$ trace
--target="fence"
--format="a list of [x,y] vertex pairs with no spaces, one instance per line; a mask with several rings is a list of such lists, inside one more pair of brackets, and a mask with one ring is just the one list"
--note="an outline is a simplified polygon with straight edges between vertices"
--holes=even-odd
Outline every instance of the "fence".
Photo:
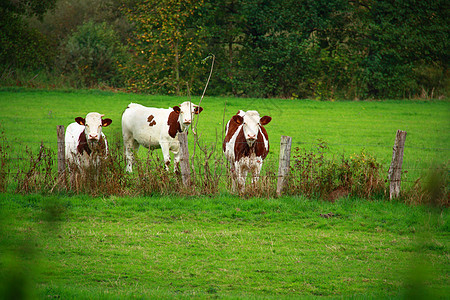
[[[280,144],[280,155],[277,162],[278,168],[278,172],[272,170],[264,175],[266,179],[276,182],[276,195],[280,196],[283,194],[291,176],[292,165],[290,160],[291,156],[292,139],[289,137],[282,137]],[[390,187],[389,194],[390,199],[400,196],[400,187],[402,179],[402,173],[403,151],[405,143],[406,132],[398,131],[397,138],[403,136],[403,142],[395,140],[391,165],[387,175]],[[64,126],[57,126],[57,167],[58,173],[57,180],[59,185],[63,186],[67,185],[66,178],[66,174],[67,166],[64,165],[65,161],[64,152]],[[187,137],[184,141],[180,141],[185,154],[181,162],[181,172],[182,184],[188,187],[194,182],[191,177],[191,169],[189,165],[189,156],[187,144]],[[215,178],[221,178],[225,177],[225,181],[229,181],[229,173],[223,172],[220,174],[215,174]],[[205,175],[205,172],[197,174],[193,174],[197,176]],[[276,164],[272,155],[272,165]],[[17,157],[7,159],[25,159]]]
[[[401,174],[403,159],[403,152],[406,136],[406,132],[398,130],[396,137],[393,154],[392,162],[389,170],[390,188],[390,199],[397,198],[400,194],[401,178]],[[282,192],[285,187],[290,171],[291,144],[292,138],[288,136],[281,136],[280,148],[279,165],[277,177],[277,185],[276,192],[277,196],[281,196]],[[187,187],[191,185],[191,175],[190,170],[187,132],[177,134],[180,145],[180,170],[183,184]],[[65,163],[64,130],[64,126],[58,124],[57,128],[58,148],[58,180],[64,184],[63,178],[65,178],[65,172],[66,168],[64,164]]]

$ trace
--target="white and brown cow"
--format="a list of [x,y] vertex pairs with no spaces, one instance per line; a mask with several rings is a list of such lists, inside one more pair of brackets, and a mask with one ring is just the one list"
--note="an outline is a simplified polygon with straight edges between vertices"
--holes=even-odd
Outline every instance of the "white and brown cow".
[[71,164],[81,167],[87,167],[92,164],[92,158],[95,157],[95,162],[97,163],[101,156],[106,155],[108,149],[106,137],[102,131],[102,128],[108,126],[112,123],[112,120],[107,118],[103,119],[103,115],[96,112],[87,113],[86,118],[80,117],[75,118],[75,122],[68,125],[65,135],[65,150],[66,160]]
[[140,104],[130,103],[122,116],[122,129],[126,162],[126,168],[127,172],[132,172],[132,167],[134,158],[134,154],[138,149],[140,145],[152,149],[161,148],[163,155],[166,169],[169,170],[170,158],[170,152],[174,153],[174,170],[178,172],[178,166],[180,159],[180,154],[179,152],[180,146],[177,135],[179,132],[183,132],[187,130],[192,121],[194,114],[198,114],[204,109],[188,101],[178,106],[166,109],[146,107]]
[[249,111],[245,112],[241,110],[229,120],[226,126],[226,135],[223,144],[223,151],[230,164],[233,188],[233,191],[236,191],[236,182],[241,193],[244,189],[248,170],[253,174],[252,183],[256,182],[259,178],[260,171],[264,160],[268,154],[269,148],[269,141],[267,132],[264,126],[270,122],[272,118],[268,116],[261,117],[257,111]]

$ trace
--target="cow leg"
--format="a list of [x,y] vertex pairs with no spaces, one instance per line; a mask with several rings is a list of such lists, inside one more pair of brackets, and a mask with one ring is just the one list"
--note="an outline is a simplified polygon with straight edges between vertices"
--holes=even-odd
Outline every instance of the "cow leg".
[[246,167],[242,165],[241,165],[236,168],[237,172],[237,184],[239,192],[239,193],[243,193],[245,190],[245,183],[248,171]]
[[161,149],[163,154],[164,164],[165,162],[165,167],[166,171],[169,171],[170,159],[170,147],[168,143],[166,142],[160,142]]
[[179,167],[181,157],[179,149],[177,152],[173,152],[174,154],[174,172],[178,174],[180,172]]
[[252,168],[252,184],[255,184],[259,179],[260,172],[262,167],[262,160],[260,161],[258,160],[254,165]]
[[237,178],[237,173],[236,169],[238,169],[233,165],[235,164],[231,164],[230,173],[231,178],[232,182],[232,193],[234,193],[236,192]]
[[139,143],[133,138],[129,136],[124,135],[123,140],[124,138],[124,146],[126,165],[126,171],[130,173],[132,172],[132,168],[134,161],[134,155],[137,151],[139,147]]

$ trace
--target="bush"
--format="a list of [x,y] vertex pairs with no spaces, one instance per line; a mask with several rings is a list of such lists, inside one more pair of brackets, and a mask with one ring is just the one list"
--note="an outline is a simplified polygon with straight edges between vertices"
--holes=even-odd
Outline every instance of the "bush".
[[[19,23],[12,25],[8,25],[5,30],[0,30],[0,64],[5,69],[19,69],[34,70],[44,68],[48,63],[52,54],[46,38],[38,32]],[[15,19],[12,19],[13,24],[17,22]]]
[[122,45],[115,31],[105,23],[97,24],[91,21],[79,26],[78,30],[71,35],[64,44],[61,57],[59,62],[64,73],[77,76],[80,82],[81,87],[95,87],[101,85],[106,85],[116,87],[122,87],[124,84],[124,75],[121,70],[123,65],[127,63],[127,56],[126,47]]
[[296,147],[294,151],[294,161],[291,165],[291,169],[290,192],[294,194],[302,194],[308,197],[317,197],[332,201],[343,196],[355,196],[365,198],[369,198],[378,195],[383,195],[385,191],[385,181],[381,175],[381,165],[370,155],[363,151],[359,154],[355,154],[347,158],[343,155],[340,160],[327,159],[324,154],[328,147],[325,142],[319,140],[317,153]]

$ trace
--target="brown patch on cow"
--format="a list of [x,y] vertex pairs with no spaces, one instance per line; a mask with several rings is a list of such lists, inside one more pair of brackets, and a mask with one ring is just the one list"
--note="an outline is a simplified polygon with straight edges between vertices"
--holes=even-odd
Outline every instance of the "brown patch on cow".
[[[265,159],[269,151],[269,144],[268,135],[266,129],[262,126],[260,126],[260,130],[259,130],[257,139],[254,145],[256,154],[256,156],[261,156],[263,160],[264,159]],[[265,148],[264,141],[264,137],[268,142],[267,149]]]
[[239,130],[239,131],[238,135],[235,141],[234,149],[235,157],[235,161],[239,161],[241,158],[249,156],[251,152],[251,149],[247,143],[244,134],[242,126]]
[[[235,119],[233,117],[228,124],[228,130],[223,142],[223,149],[224,153],[226,149],[226,144],[230,141],[232,137],[238,129],[240,125],[241,124],[237,123]],[[241,123],[242,125],[242,122]]]
[[169,127],[168,134],[173,138],[175,138],[177,133],[180,132],[181,132],[181,127],[178,121],[179,113],[180,109],[176,110],[174,106],[174,111],[172,111],[169,115],[167,125],[168,123]]
[[90,155],[92,151],[91,150],[88,145],[87,142],[85,131],[83,131],[80,135],[78,141],[77,152],[82,155],[84,150],[88,155]]
[[90,156],[93,151],[98,154],[101,155],[106,155],[106,143],[102,135],[99,139],[95,144],[95,148],[93,149],[90,148],[86,138],[85,131],[83,131],[80,135],[78,141],[77,152],[82,156],[84,151],[85,152]]
[[149,126],[153,126],[156,125],[156,121],[154,120],[154,116],[152,115],[150,115],[147,120],[149,122]]

